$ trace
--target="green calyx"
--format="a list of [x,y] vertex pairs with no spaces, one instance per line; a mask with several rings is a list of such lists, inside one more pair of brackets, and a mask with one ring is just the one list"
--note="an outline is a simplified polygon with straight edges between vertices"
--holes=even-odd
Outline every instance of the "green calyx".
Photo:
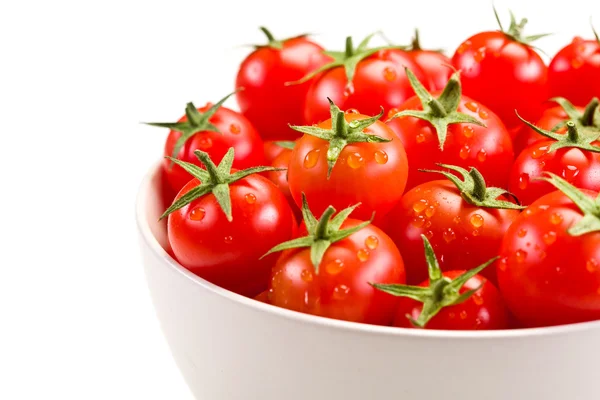
[[508,195],[516,199],[516,197],[505,189],[494,187],[486,187],[485,181],[482,175],[476,168],[472,168],[468,171],[461,167],[443,164],[437,164],[438,166],[458,173],[462,176],[464,180],[460,180],[457,176],[449,172],[441,170],[419,170],[423,172],[440,173],[453,183],[459,190],[463,199],[468,203],[477,207],[503,209],[509,209],[520,210],[526,208],[521,205],[498,199],[501,195]]
[[328,180],[335,164],[345,146],[352,143],[366,142],[371,143],[384,143],[393,140],[365,133],[364,130],[382,117],[383,113],[383,107],[378,115],[368,118],[347,122],[345,118],[345,113],[328,98],[330,104],[331,122],[332,126],[331,129],[325,129],[315,126],[289,126],[293,129],[299,132],[320,138],[329,142],[327,154],[328,169],[327,178]]
[[447,135],[448,125],[460,123],[470,123],[485,127],[484,123],[469,115],[457,111],[462,95],[462,90],[460,82],[460,74],[457,70],[451,77],[443,91],[437,99],[430,94],[412,72],[407,68],[405,68],[407,76],[412,87],[422,104],[423,110],[404,110],[399,112],[392,116],[389,120],[404,117],[415,117],[429,122],[435,129],[437,133],[440,149],[443,150]]
[[295,146],[296,142],[294,141],[279,141],[275,142],[276,145],[283,148],[293,150]]
[[596,40],[600,46],[600,37],[598,33],[595,29],[593,25],[590,20],[590,24],[594,35]]
[[[415,28],[414,36],[413,37],[410,45],[404,48],[405,50],[410,51],[419,51],[424,50],[420,43],[420,34],[418,28]],[[443,49],[431,49],[428,51],[431,51],[439,53],[443,53]]]
[[517,116],[528,126],[539,134],[556,141],[550,146],[549,151],[554,151],[563,148],[578,148],[593,152],[600,152],[600,147],[591,144],[599,139],[600,135],[600,129],[587,130],[581,129],[573,119],[566,122],[567,134],[560,134],[540,128],[529,122],[524,119],[517,113]]
[[301,38],[308,36],[308,34],[302,34],[287,38],[279,40],[275,38],[269,30],[265,27],[258,27],[265,35],[267,39],[268,43],[265,45],[253,45],[254,48],[257,49],[268,47],[277,50],[282,50],[284,43],[290,40]]
[[507,36],[514,41],[518,42],[527,46],[531,46],[531,43],[541,38],[551,35],[547,33],[545,34],[541,34],[526,36],[523,35],[524,28],[528,21],[526,18],[521,19],[518,23],[513,12],[509,10],[510,16],[510,25],[507,31],[504,29],[499,17],[499,16],[495,7],[493,7],[494,14],[501,31]]
[[[186,121],[170,123],[146,123],[147,125],[166,128],[182,133],[181,135],[175,144],[171,157],[176,158],[179,152],[186,142],[197,133],[209,131],[212,132],[221,133],[216,126],[211,123],[210,119],[214,115],[227,99],[242,89],[238,89],[224,97],[206,111],[202,113],[190,101],[186,106],[185,112],[187,119]],[[173,161],[170,166],[173,167]]]
[[280,171],[284,169],[262,166],[249,168],[231,173],[231,170],[234,159],[234,149],[230,148],[224,156],[218,166],[214,164],[208,153],[197,150],[194,153],[200,162],[206,169],[204,169],[194,164],[186,162],[170,157],[165,157],[181,167],[193,177],[200,181],[200,185],[196,186],[174,202],[162,215],[159,219],[163,219],[175,211],[189,204],[193,201],[207,194],[212,193],[229,221],[233,220],[229,185],[246,177],[252,174],[268,171]]
[[415,321],[410,314],[406,317],[417,327],[423,328],[442,308],[455,305],[462,303],[471,297],[475,293],[482,287],[466,291],[461,294],[460,291],[467,282],[470,279],[497,260],[498,256],[477,267],[468,271],[454,279],[443,276],[437,259],[430,243],[425,235],[421,235],[424,244],[425,254],[429,275],[429,287],[416,286],[397,284],[371,284],[374,288],[395,296],[410,298],[423,304],[421,312],[418,318]]
[[346,74],[348,88],[352,87],[356,68],[359,62],[381,50],[392,49],[403,49],[403,47],[397,46],[386,46],[370,48],[368,46],[369,42],[375,34],[380,34],[376,32],[369,35],[355,48],[353,45],[353,41],[351,36],[346,38],[345,51],[325,51],[324,53],[334,59],[329,63],[324,65],[297,81],[285,83],[288,85],[299,84],[306,82],[317,75],[328,70],[339,67],[343,67]]
[[[565,112],[570,120],[574,122],[578,129],[600,129],[600,102],[598,98],[593,98],[586,106],[583,113],[579,112],[575,106],[571,102],[564,98],[560,97],[556,97],[549,100],[557,103]],[[565,126],[567,121],[565,121],[553,127],[552,131],[554,132]]]
[[360,203],[342,210],[334,216],[336,211],[331,205],[325,210],[318,221],[310,210],[305,195],[302,193],[302,213],[304,222],[308,232],[307,236],[290,240],[274,247],[266,253],[263,257],[273,253],[296,248],[310,248],[311,252],[311,261],[314,267],[315,273],[319,274],[319,267],[326,251],[333,243],[340,241],[359,231],[371,223],[372,219],[361,223],[350,228],[340,229],[341,226],[348,217],[360,204]]
[[600,231],[600,194],[593,200],[578,189],[562,178],[552,173],[546,172],[544,177],[539,178],[548,182],[562,192],[578,206],[583,214],[583,218],[576,224],[569,228],[568,233],[573,236],[580,236],[588,233]]

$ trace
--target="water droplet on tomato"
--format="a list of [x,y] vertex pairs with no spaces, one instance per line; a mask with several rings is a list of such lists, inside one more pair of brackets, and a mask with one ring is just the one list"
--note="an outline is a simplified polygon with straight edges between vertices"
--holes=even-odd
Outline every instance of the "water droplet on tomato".
[[436,207],[432,205],[430,205],[425,211],[425,213],[426,217],[430,218],[434,215],[436,211]]
[[[477,229],[476,229],[472,231],[472,236],[476,237],[480,235],[480,231]],[[464,238],[467,239],[469,238]]]
[[357,258],[362,262],[368,261],[370,253],[369,252],[367,249],[359,249],[357,253]]
[[523,228],[521,228],[517,233],[518,237],[521,237],[522,238],[526,236],[527,232],[527,230]]
[[359,110],[358,110],[354,108],[350,108],[345,111],[346,114],[360,114]]
[[484,120],[488,119],[489,115],[489,113],[485,110],[481,109],[478,114],[480,118]]
[[586,269],[589,273],[593,273],[598,271],[598,263],[595,259],[591,259],[586,262]]
[[353,82],[348,82],[345,87],[344,90],[343,95],[346,97],[348,97],[355,93],[355,88]]
[[563,218],[561,214],[557,213],[553,213],[550,217],[550,220],[551,224],[556,225],[560,224],[563,220]]
[[335,259],[327,263],[325,269],[327,273],[331,275],[335,275],[341,272],[344,267],[344,265],[343,261],[339,259]]
[[456,215],[453,219],[453,221],[455,224],[459,224],[461,221],[461,217],[457,215],[457,217]]
[[365,244],[368,249],[373,250],[377,248],[379,243],[378,237],[371,235],[365,239]]
[[571,60],[571,65],[574,69],[578,69],[582,67],[584,63],[584,59],[580,57],[576,57]]
[[205,210],[201,207],[197,207],[193,209],[192,209],[189,215],[189,218],[192,220],[197,221],[201,221],[205,216]]
[[477,154],[477,158],[479,162],[485,162],[486,158],[487,158],[487,154],[485,150],[483,149],[481,149]]
[[532,152],[532,158],[537,159],[543,156],[549,152],[550,147],[546,145],[535,148]]
[[448,229],[444,231],[442,235],[447,244],[448,243],[449,243],[456,239],[456,235],[454,231],[452,228],[448,228]]
[[464,160],[465,160],[469,157],[470,151],[470,147],[466,145],[462,147],[459,152],[459,157]]
[[462,131],[464,136],[467,138],[469,138],[473,137],[474,133],[474,128],[471,126],[468,125],[464,126]]
[[427,237],[430,241],[433,236],[435,234],[431,231],[427,231],[425,234],[426,238]]
[[309,151],[306,155],[303,163],[304,167],[309,169],[314,167],[317,163],[320,155],[320,149],[316,149]]
[[472,44],[472,42],[468,40],[460,44],[457,50],[458,55],[459,54],[463,54],[466,51],[471,48]]
[[229,129],[232,134],[239,134],[241,131],[241,129],[239,125],[237,124],[231,123]]
[[248,193],[243,197],[245,197],[245,201],[249,204],[254,204],[256,201],[257,200],[255,195],[252,193]]
[[386,152],[382,150],[377,150],[374,154],[374,160],[375,160],[377,164],[386,164],[388,160],[388,156]]
[[527,256],[527,252],[526,252],[523,250],[520,249],[515,252],[515,258],[517,262],[521,263],[521,262],[525,261],[525,260]]
[[384,79],[390,82],[395,80],[397,75],[396,70],[392,67],[386,67],[383,72]]
[[471,101],[466,103],[465,102],[465,107],[468,109],[473,112],[477,112],[479,108],[479,107],[478,103]]
[[479,306],[483,305],[484,302],[483,298],[479,295],[478,294],[474,294],[472,297],[475,304]]
[[398,108],[393,108],[389,110],[387,115],[387,119],[389,119],[391,118],[400,111]]
[[360,167],[364,164],[364,160],[360,153],[356,152],[354,153],[350,153],[347,157],[347,163],[352,169],[356,169]]
[[543,240],[546,245],[550,245],[554,243],[556,241],[557,237],[557,236],[556,232],[552,231],[548,231],[550,232],[546,232],[543,236]]
[[423,143],[426,139],[426,138],[425,134],[421,132],[422,133],[418,133],[415,137],[416,142],[420,144],[421,143]]
[[346,298],[350,290],[349,287],[343,284],[336,285],[333,291],[333,299],[338,300],[342,300]]
[[412,207],[414,212],[417,214],[418,214],[425,210],[425,209],[428,205],[428,201],[425,199],[420,199],[420,200],[414,203]]
[[527,173],[523,173],[519,175],[518,181],[518,185],[521,190],[525,190],[528,187],[529,183],[529,176]]
[[476,213],[476,214],[471,215],[470,219],[469,220],[470,223],[473,227],[478,228],[482,227],[484,223],[484,219],[481,215]]
[[571,165],[566,165],[563,169],[561,174],[564,179],[568,181],[572,181],[579,173],[579,169],[575,166]]
[[231,236],[228,236],[224,237],[224,242],[227,244],[231,244],[233,241],[233,237]]
[[308,283],[312,282],[313,278],[313,274],[310,270],[306,269],[302,270],[302,271],[300,276],[303,281]]
[[477,50],[474,54],[473,57],[476,62],[480,62],[485,58],[486,54],[486,48],[485,46],[478,49]]
[[421,215],[419,215],[412,220],[412,225],[416,228],[421,228],[424,226],[425,222],[425,217]]
[[199,140],[198,145],[199,148],[204,150],[209,149],[212,147],[213,143],[211,138],[207,136],[204,136]]
[[498,267],[501,271],[505,271],[507,267],[508,259],[508,257],[502,257],[499,262]]
[[468,313],[464,310],[463,310],[459,313],[460,319],[464,320],[468,317]]

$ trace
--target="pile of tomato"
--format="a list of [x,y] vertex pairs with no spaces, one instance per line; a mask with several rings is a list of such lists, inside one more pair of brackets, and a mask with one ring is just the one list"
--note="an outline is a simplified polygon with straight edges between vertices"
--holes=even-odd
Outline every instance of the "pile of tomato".
[[[190,102],[178,122],[150,124],[170,129],[164,151],[164,194],[171,205],[164,213],[171,253],[183,267],[216,285],[272,305],[319,316],[363,323],[423,329],[480,330],[559,325],[600,319],[600,40],[594,30],[591,39],[574,38],[546,64],[532,43],[544,35],[525,36],[525,20],[517,21],[511,13],[510,26],[473,35],[457,46],[452,58],[420,46],[417,32],[411,46],[370,46],[374,33],[357,44],[348,36],[341,51],[327,51],[306,35],[279,40],[263,27],[267,40],[244,59],[239,69],[233,94],[199,108]],[[240,112],[222,105],[231,95],[236,97]]]

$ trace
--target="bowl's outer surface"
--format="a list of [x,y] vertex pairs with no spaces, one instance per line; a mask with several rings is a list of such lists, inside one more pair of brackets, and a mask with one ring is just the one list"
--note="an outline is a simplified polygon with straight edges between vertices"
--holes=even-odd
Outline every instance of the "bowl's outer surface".
[[164,206],[158,198],[160,179],[159,168],[154,168],[142,185],[137,209],[144,266],[150,291],[158,317],[175,359],[197,400],[308,400],[422,399],[469,400],[576,400],[597,399],[600,370],[600,322],[552,328],[485,333],[427,332],[362,325],[322,319],[279,309],[235,295],[194,276],[178,265],[159,245],[165,243],[164,227],[156,222]]

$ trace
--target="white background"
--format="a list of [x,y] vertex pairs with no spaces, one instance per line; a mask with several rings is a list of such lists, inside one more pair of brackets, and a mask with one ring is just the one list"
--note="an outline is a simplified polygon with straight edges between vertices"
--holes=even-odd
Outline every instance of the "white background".
[[[316,40],[340,50],[347,33],[360,37],[381,28],[395,41],[408,42],[414,26],[420,26],[424,46],[443,47],[452,52],[463,39],[480,30],[497,29],[489,1],[364,1],[361,6],[348,6],[349,1],[203,1],[4,1],[0,6],[0,279],[0,399],[192,399],[173,362],[161,334],[148,297],[138,254],[133,210],[137,187],[146,169],[161,156],[166,131],[141,125],[139,121],[169,121],[179,118],[186,102],[215,101],[232,90],[237,66],[249,49],[235,46],[264,41],[257,27],[266,24],[278,38],[305,32],[317,32]],[[508,8],[530,19],[528,33],[555,32],[553,37],[540,40],[538,45],[551,54],[577,34],[590,37],[589,17],[593,15],[600,30],[600,1],[572,1],[551,7],[550,2],[496,0],[496,6],[508,26]]]

